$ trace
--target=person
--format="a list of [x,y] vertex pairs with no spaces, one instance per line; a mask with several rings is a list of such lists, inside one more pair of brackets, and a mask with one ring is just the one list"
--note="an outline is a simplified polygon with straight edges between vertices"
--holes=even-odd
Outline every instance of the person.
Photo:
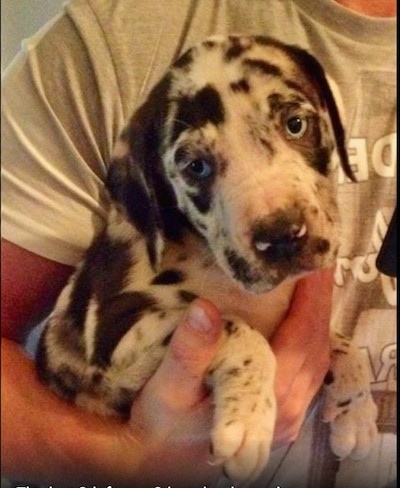
[[[47,315],[60,291],[94,235],[105,221],[103,183],[113,145],[127,118],[182,50],[213,33],[246,33],[270,35],[305,48],[317,56],[340,87],[347,116],[350,156],[359,184],[351,184],[338,172],[338,197],[342,210],[343,242],[334,276],[331,270],[310,275],[298,282],[289,313],[271,341],[277,357],[278,420],[273,444],[277,453],[294,443],[314,397],[319,390],[329,364],[329,318],[346,333],[353,333],[356,324],[368,327],[370,342],[361,344],[371,356],[374,367],[378,368],[380,350],[370,348],[380,326],[385,328],[385,342],[379,341],[386,362],[377,375],[382,400],[392,391],[394,328],[395,319],[393,282],[377,274],[373,261],[395,203],[394,123],[395,7],[394,0],[219,0],[184,0],[168,3],[151,0],[71,0],[57,18],[24,44],[21,52],[9,68],[3,81],[2,128],[3,189],[2,266],[2,471],[7,477],[56,486],[180,486],[209,485],[220,477],[220,467],[209,465],[208,436],[213,406],[203,387],[202,378],[216,351],[221,325],[219,313],[211,302],[201,299],[193,303],[174,335],[164,361],[134,403],[130,423],[101,419],[62,401],[37,380],[32,360],[22,347],[30,329]],[[287,484],[279,483],[280,460],[271,480],[279,486],[302,486],[299,463]],[[360,472],[349,480],[336,469],[338,486],[360,486]],[[380,465],[373,465],[380,474],[371,487],[394,479],[388,467],[384,479]],[[315,470],[308,468],[304,483],[315,477]],[[333,309],[331,314],[333,280]]]

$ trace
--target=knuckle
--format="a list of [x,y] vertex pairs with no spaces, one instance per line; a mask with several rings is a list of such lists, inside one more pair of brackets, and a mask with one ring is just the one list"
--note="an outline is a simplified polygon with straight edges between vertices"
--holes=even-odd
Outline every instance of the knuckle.
[[196,348],[191,347],[188,345],[178,341],[171,344],[170,353],[172,360],[176,363],[188,373],[192,372],[197,376],[198,374],[202,374],[208,365],[209,364],[209,360],[208,356],[204,350]]

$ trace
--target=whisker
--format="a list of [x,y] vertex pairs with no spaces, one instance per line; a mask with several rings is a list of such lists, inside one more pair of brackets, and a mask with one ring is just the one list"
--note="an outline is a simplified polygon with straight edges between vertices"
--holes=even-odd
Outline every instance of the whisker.
[[189,129],[194,129],[194,126],[193,126],[182,120],[176,118],[172,118],[171,121],[171,122],[178,123],[188,128]]

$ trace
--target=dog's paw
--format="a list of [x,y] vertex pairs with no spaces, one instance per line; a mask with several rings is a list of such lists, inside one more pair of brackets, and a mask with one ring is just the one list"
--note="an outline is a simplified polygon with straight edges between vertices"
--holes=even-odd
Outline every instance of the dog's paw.
[[275,418],[275,406],[265,400],[264,406],[254,404],[248,411],[239,406],[240,412],[222,416],[212,431],[212,451],[215,464],[223,464],[225,475],[234,483],[248,482],[257,478],[267,463],[274,430]]
[[213,390],[215,406],[214,428],[211,433],[211,448],[214,458],[214,463],[223,465],[226,476],[235,484],[255,480],[267,463],[275,425],[276,413],[276,401],[274,391],[274,382],[276,366],[276,360],[269,345],[260,334],[238,319],[233,319],[226,322],[225,331],[225,340],[209,371],[209,384]]
[[378,432],[376,424],[377,412],[377,408],[369,392],[365,399],[352,408],[338,415],[330,424],[330,444],[333,453],[341,459],[348,457],[356,460],[364,458],[370,451],[376,440]]
[[347,457],[360,460],[368,454],[377,437],[377,428],[376,424],[377,414],[377,408],[371,396],[369,374],[365,360],[359,349],[343,336],[336,334],[332,341],[332,366],[325,379],[326,394],[323,412],[323,420],[330,423],[330,442],[332,450],[341,460]]

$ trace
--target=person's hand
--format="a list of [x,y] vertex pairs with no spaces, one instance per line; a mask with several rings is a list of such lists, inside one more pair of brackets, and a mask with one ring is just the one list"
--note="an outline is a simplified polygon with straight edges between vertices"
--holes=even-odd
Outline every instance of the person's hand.
[[210,433],[212,428],[213,408],[209,394],[204,385],[205,374],[218,349],[221,332],[221,320],[218,310],[208,301],[201,298],[192,303],[183,321],[175,331],[167,352],[159,368],[143,389],[133,405],[131,413],[131,424],[135,438],[142,439],[146,446],[147,457],[144,461],[142,482],[147,481],[160,485],[189,486],[195,480],[200,485],[207,484],[220,475],[221,468],[210,465]]
[[297,284],[287,316],[277,329],[270,342],[277,359],[277,373],[275,387],[278,409],[273,448],[277,448],[294,441],[297,437],[306,415],[307,410],[322,384],[329,367],[330,357],[329,325],[331,312],[333,281],[333,270],[324,270],[312,274],[300,280]]

